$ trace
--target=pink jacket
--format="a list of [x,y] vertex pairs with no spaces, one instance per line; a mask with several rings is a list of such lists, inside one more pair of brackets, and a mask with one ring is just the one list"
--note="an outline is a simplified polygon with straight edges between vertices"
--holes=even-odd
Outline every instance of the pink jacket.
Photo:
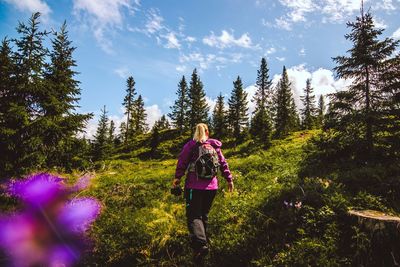
[[[189,140],[184,146],[179,156],[175,173],[175,177],[179,179],[184,176],[190,162],[196,161],[197,156],[194,150],[196,146],[196,140]],[[216,176],[212,180],[198,179],[194,172],[188,172],[185,183],[185,188],[191,189],[210,190],[218,190],[218,181]],[[208,143],[214,147],[217,153],[219,160],[221,173],[228,182],[232,182],[232,175],[229,169],[228,164],[225,159],[222,153],[221,148],[222,144],[219,140],[213,139],[209,139],[204,143]]]

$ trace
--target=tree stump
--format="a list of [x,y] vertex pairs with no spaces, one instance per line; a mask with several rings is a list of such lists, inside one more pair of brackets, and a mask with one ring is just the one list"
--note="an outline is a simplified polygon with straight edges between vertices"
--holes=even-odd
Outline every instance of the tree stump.
[[387,214],[379,211],[369,210],[351,210],[347,213],[352,217],[356,217],[360,229],[368,235],[369,239],[369,252],[364,251],[368,255],[357,255],[362,258],[360,260],[361,266],[400,266],[400,217]]

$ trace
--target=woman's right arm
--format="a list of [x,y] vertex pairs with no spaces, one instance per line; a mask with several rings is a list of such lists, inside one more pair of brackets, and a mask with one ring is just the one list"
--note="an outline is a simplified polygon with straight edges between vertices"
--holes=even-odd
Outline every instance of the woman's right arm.
[[191,151],[192,146],[192,142],[190,141],[184,145],[184,146],[180,154],[179,155],[175,173],[175,179],[181,179],[185,174],[187,168],[190,161]]

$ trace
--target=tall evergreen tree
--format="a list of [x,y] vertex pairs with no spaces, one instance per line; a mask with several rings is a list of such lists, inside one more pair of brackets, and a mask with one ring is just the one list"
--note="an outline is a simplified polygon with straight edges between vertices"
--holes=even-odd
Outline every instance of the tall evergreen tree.
[[41,104],[44,114],[41,119],[46,127],[43,137],[43,145],[47,147],[47,152],[48,164],[62,166],[65,159],[61,160],[57,160],[58,156],[63,153],[60,147],[65,147],[65,143],[69,143],[74,142],[75,137],[78,132],[83,131],[84,126],[93,114],[79,114],[75,112],[80,93],[79,83],[74,77],[78,73],[72,69],[77,66],[72,54],[76,48],[72,46],[68,36],[66,22],[64,22],[59,32],[55,32],[55,37],[52,41],[52,50],[50,53],[50,62],[45,74],[46,91],[42,96]]
[[322,127],[324,122],[325,110],[326,110],[324,96],[321,94],[318,101],[317,115],[316,122],[317,120],[317,125],[320,129]]
[[265,148],[270,145],[271,134],[272,130],[271,124],[273,97],[272,86],[272,82],[269,77],[269,70],[265,58],[262,58],[260,68],[257,72],[257,79],[256,83],[257,89],[253,99],[255,103],[255,111],[253,112],[253,116],[251,120],[251,125],[250,132],[254,138],[258,141],[262,143]]
[[384,81],[382,75],[388,63],[393,61],[393,55],[397,46],[399,45],[399,41],[395,41],[391,38],[386,38],[381,41],[377,37],[383,33],[383,29],[377,29],[374,25],[373,17],[369,12],[365,14],[362,6],[360,16],[356,17],[356,21],[347,23],[347,26],[352,30],[344,37],[353,43],[353,47],[348,50],[349,56],[339,56],[333,59],[337,65],[334,69],[339,78],[355,80],[350,87],[346,91],[342,91],[332,95],[332,104],[329,115],[329,127],[348,132],[360,142],[365,144],[358,147],[365,149],[361,154],[365,157],[371,157],[374,145],[376,136],[375,132],[378,131],[382,107],[382,99],[387,95],[383,91],[384,85],[388,81]]
[[168,120],[165,115],[162,115],[160,119],[157,121],[156,122],[157,126],[159,131],[166,130],[170,128],[170,125]]
[[178,85],[178,89],[176,93],[179,99],[175,100],[173,107],[170,107],[172,112],[167,115],[171,118],[172,122],[177,129],[182,133],[185,129],[189,128],[188,121],[188,110],[189,106],[188,91],[188,87],[185,78],[185,76],[182,76],[182,78]]
[[12,173],[12,163],[16,161],[17,154],[13,147],[14,147],[15,137],[17,129],[15,123],[18,116],[15,112],[18,108],[13,90],[15,83],[13,76],[15,64],[12,58],[12,51],[9,44],[9,40],[5,39],[1,42],[0,53],[0,141],[0,156],[0,173],[4,173],[0,177],[5,176]]
[[238,75],[237,80],[233,82],[233,88],[230,99],[228,101],[229,108],[228,115],[228,119],[230,127],[232,134],[235,139],[235,144],[241,141],[243,129],[248,126],[248,113],[247,115],[248,110],[247,103],[248,105],[247,97],[247,93],[243,89],[243,85],[240,77]]
[[203,123],[208,121],[208,117],[209,107],[206,101],[206,95],[203,89],[203,85],[197,73],[197,69],[194,69],[191,78],[190,86],[188,94],[189,103],[188,116],[189,122],[189,126],[192,131],[197,124],[203,122]]
[[147,117],[146,111],[144,106],[144,102],[142,97],[140,94],[137,99],[135,101],[133,106],[133,110],[132,117],[130,122],[132,129],[132,130],[135,135],[140,134],[146,133],[148,130],[148,126],[146,121]]
[[93,153],[93,158],[95,161],[102,160],[106,159],[109,153],[110,153],[109,132],[108,118],[106,109],[105,105],[101,111],[101,113],[98,125],[95,136],[94,137],[93,148],[92,155]]
[[19,36],[17,39],[13,39],[17,50],[12,54],[15,61],[15,69],[13,77],[15,82],[12,88],[12,99],[9,112],[6,116],[10,116],[7,120],[9,133],[12,133],[9,139],[12,149],[6,152],[12,161],[8,163],[10,175],[22,174],[33,168],[38,168],[43,166],[45,162],[45,146],[42,145],[43,140],[42,136],[47,128],[41,119],[44,113],[42,105],[43,99],[47,89],[45,85],[43,77],[46,57],[49,51],[44,47],[43,42],[48,33],[39,29],[39,24],[40,13],[36,13],[32,15],[27,24],[20,22],[17,28]]
[[124,141],[126,137],[126,124],[125,122],[121,122],[119,129],[119,133],[120,132],[118,136],[118,139],[120,143],[124,142]]
[[125,124],[126,129],[125,130],[125,135],[124,140],[125,144],[127,143],[128,139],[132,137],[133,133],[133,128],[131,124],[133,114],[135,99],[136,92],[135,89],[135,82],[133,77],[129,76],[126,82],[127,87],[126,90],[126,94],[122,103],[125,109],[123,114],[127,115],[127,120]]
[[212,120],[212,122],[213,136],[218,139],[222,139],[226,137],[227,131],[228,126],[227,113],[225,109],[224,98],[220,92],[220,95],[217,97],[217,101],[213,111]]
[[280,138],[284,137],[291,131],[292,131],[299,119],[297,114],[295,104],[292,96],[291,87],[285,66],[283,68],[282,76],[280,80],[277,85],[276,107],[275,128],[275,134],[274,134],[276,138]]
[[109,137],[108,141],[111,147],[112,148],[113,148],[116,142],[115,143],[116,139],[115,132],[116,129],[115,124],[113,120],[111,120],[110,123],[108,131],[108,139]]
[[301,109],[302,121],[302,128],[308,130],[313,128],[316,122],[316,117],[315,96],[313,93],[313,89],[311,86],[311,79],[307,79],[306,82],[306,86],[304,89],[304,94],[301,98],[303,105],[303,109]]

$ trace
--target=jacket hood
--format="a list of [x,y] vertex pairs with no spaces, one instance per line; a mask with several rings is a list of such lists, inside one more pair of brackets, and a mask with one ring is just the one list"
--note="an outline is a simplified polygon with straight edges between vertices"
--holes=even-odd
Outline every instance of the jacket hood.
[[222,146],[222,142],[218,140],[214,139],[208,139],[207,142],[211,144],[214,148],[220,148]]

